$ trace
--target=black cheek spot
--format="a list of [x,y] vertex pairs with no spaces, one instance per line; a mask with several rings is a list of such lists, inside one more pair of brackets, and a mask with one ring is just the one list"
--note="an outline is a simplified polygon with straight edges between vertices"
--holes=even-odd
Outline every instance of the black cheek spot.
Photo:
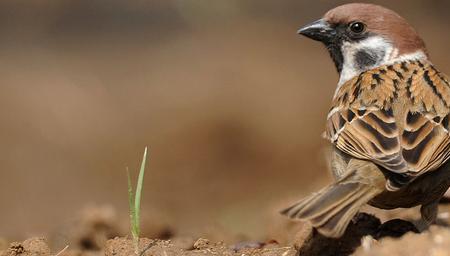
[[384,56],[385,55],[385,51],[380,49],[362,49],[355,54],[354,59],[355,63],[357,67],[358,68],[362,70],[375,66]]
[[377,58],[376,55],[369,51],[363,50],[361,50],[357,52],[354,57],[354,60],[358,68],[362,70],[370,66],[374,66],[377,62]]

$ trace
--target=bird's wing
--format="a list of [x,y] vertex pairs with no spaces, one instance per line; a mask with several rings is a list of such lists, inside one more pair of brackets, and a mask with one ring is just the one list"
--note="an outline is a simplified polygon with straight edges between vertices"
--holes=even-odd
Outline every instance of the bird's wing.
[[326,135],[340,150],[356,158],[370,160],[395,173],[407,175],[413,177],[428,171],[436,169],[450,158],[449,116],[450,112],[450,86],[447,78],[430,64],[416,61],[386,66],[365,72],[343,85],[338,90],[331,110],[328,116]]

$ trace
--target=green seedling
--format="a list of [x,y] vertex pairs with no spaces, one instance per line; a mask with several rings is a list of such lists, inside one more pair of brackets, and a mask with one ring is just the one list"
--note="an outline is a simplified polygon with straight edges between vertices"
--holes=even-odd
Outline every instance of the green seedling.
[[146,161],[147,157],[147,147],[145,147],[144,153],[140,168],[135,192],[133,192],[133,188],[132,186],[131,179],[128,167],[126,169],[128,181],[128,196],[130,215],[130,225],[133,242],[135,249],[135,254],[139,256],[139,248],[140,226],[140,209],[141,197],[143,186],[143,182],[144,178]]

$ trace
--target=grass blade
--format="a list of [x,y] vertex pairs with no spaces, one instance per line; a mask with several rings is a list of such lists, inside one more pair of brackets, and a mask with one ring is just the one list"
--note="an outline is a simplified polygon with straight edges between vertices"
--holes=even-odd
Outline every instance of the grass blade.
[[144,176],[145,172],[145,168],[147,157],[147,147],[145,147],[144,153],[140,168],[137,184],[134,203],[135,205],[134,209],[135,219],[135,225],[137,234],[139,237],[140,231],[140,212],[141,194],[143,186]]
[[133,188],[132,186],[130,174],[128,167],[126,167],[126,170],[128,182],[128,196],[130,215],[130,223],[131,231],[133,238],[137,236],[138,236],[135,229],[136,224],[135,221],[135,217],[134,198]]

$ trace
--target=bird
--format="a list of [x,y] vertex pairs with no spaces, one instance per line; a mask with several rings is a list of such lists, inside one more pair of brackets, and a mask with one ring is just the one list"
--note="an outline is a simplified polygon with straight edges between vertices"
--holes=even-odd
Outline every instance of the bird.
[[402,17],[394,11],[378,5],[362,3],[350,3],[331,9],[320,19],[301,28],[298,33],[311,39],[323,42],[340,76],[327,117],[324,136],[331,144],[330,164],[334,179],[332,183],[319,191],[299,201],[281,212],[290,218],[308,221],[321,234],[327,237],[337,238],[343,235],[348,225],[363,206],[368,204],[381,209],[410,208],[420,206],[421,217],[417,225],[418,230],[424,230],[436,220],[439,200],[450,186],[450,86],[448,77],[432,64],[424,42],[415,29]]

